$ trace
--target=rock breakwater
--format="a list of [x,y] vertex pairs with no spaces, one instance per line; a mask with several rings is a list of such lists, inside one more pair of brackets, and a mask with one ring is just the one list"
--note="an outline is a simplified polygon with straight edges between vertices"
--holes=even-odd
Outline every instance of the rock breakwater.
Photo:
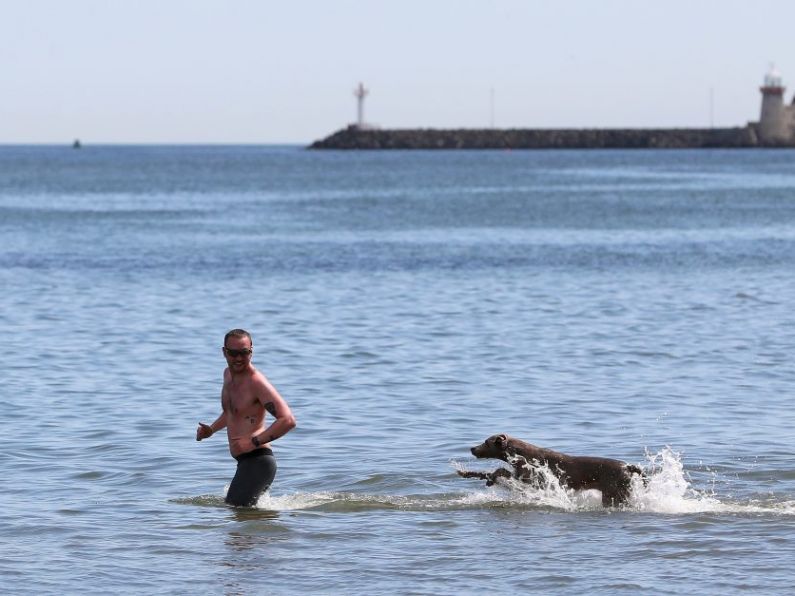
[[372,129],[360,128],[354,125],[338,131],[329,136],[310,145],[311,149],[547,149],[628,149],[663,148],[667,149],[690,148],[742,148],[763,146],[759,142],[756,129],[753,125],[731,128],[632,129]]

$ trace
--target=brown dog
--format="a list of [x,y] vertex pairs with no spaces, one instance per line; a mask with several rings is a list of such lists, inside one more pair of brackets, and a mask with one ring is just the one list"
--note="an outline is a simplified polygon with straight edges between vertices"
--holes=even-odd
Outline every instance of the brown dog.
[[514,478],[537,485],[541,479],[532,465],[544,465],[560,480],[561,484],[575,490],[596,489],[601,491],[603,506],[616,506],[625,503],[630,494],[631,478],[634,473],[643,476],[643,471],[637,466],[618,460],[600,457],[572,456],[551,450],[538,447],[503,434],[488,437],[483,443],[471,449],[472,454],[478,458],[496,458],[511,464],[512,470],[500,468],[491,473],[458,471],[459,475],[466,478],[477,478],[487,480],[487,486],[493,485],[498,478]]

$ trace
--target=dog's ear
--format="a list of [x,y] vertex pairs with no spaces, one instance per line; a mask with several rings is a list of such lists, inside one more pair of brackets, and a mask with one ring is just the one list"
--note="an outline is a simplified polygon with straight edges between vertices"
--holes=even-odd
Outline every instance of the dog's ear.
[[508,438],[506,434],[501,434],[496,436],[495,441],[495,445],[499,448],[503,448],[507,447],[508,442]]

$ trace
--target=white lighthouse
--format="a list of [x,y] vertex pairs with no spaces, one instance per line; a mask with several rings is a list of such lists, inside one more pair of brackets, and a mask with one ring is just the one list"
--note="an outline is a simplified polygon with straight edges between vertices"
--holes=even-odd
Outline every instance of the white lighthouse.
[[359,129],[363,129],[367,128],[364,119],[364,99],[369,94],[369,90],[364,87],[363,83],[360,82],[354,91],[354,95],[357,99],[357,120],[355,126]]
[[761,143],[773,145],[787,142],[792,140],[793,132],[793,108],[784,104],[784,94],[785,88],[782,81],[782,77],[772,64],[764,78],[764,82],[760,89],[762,96],[760,119],[758,127],[758,135]]

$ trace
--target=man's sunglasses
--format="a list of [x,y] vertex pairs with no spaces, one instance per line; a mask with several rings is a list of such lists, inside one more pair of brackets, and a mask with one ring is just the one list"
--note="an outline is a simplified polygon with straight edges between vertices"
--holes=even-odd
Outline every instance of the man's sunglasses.
[[247,356],[251,355],[254,349],[250,348],[238,349],[233,349],[224,347],[223,350],[226,355],[230,357]]

